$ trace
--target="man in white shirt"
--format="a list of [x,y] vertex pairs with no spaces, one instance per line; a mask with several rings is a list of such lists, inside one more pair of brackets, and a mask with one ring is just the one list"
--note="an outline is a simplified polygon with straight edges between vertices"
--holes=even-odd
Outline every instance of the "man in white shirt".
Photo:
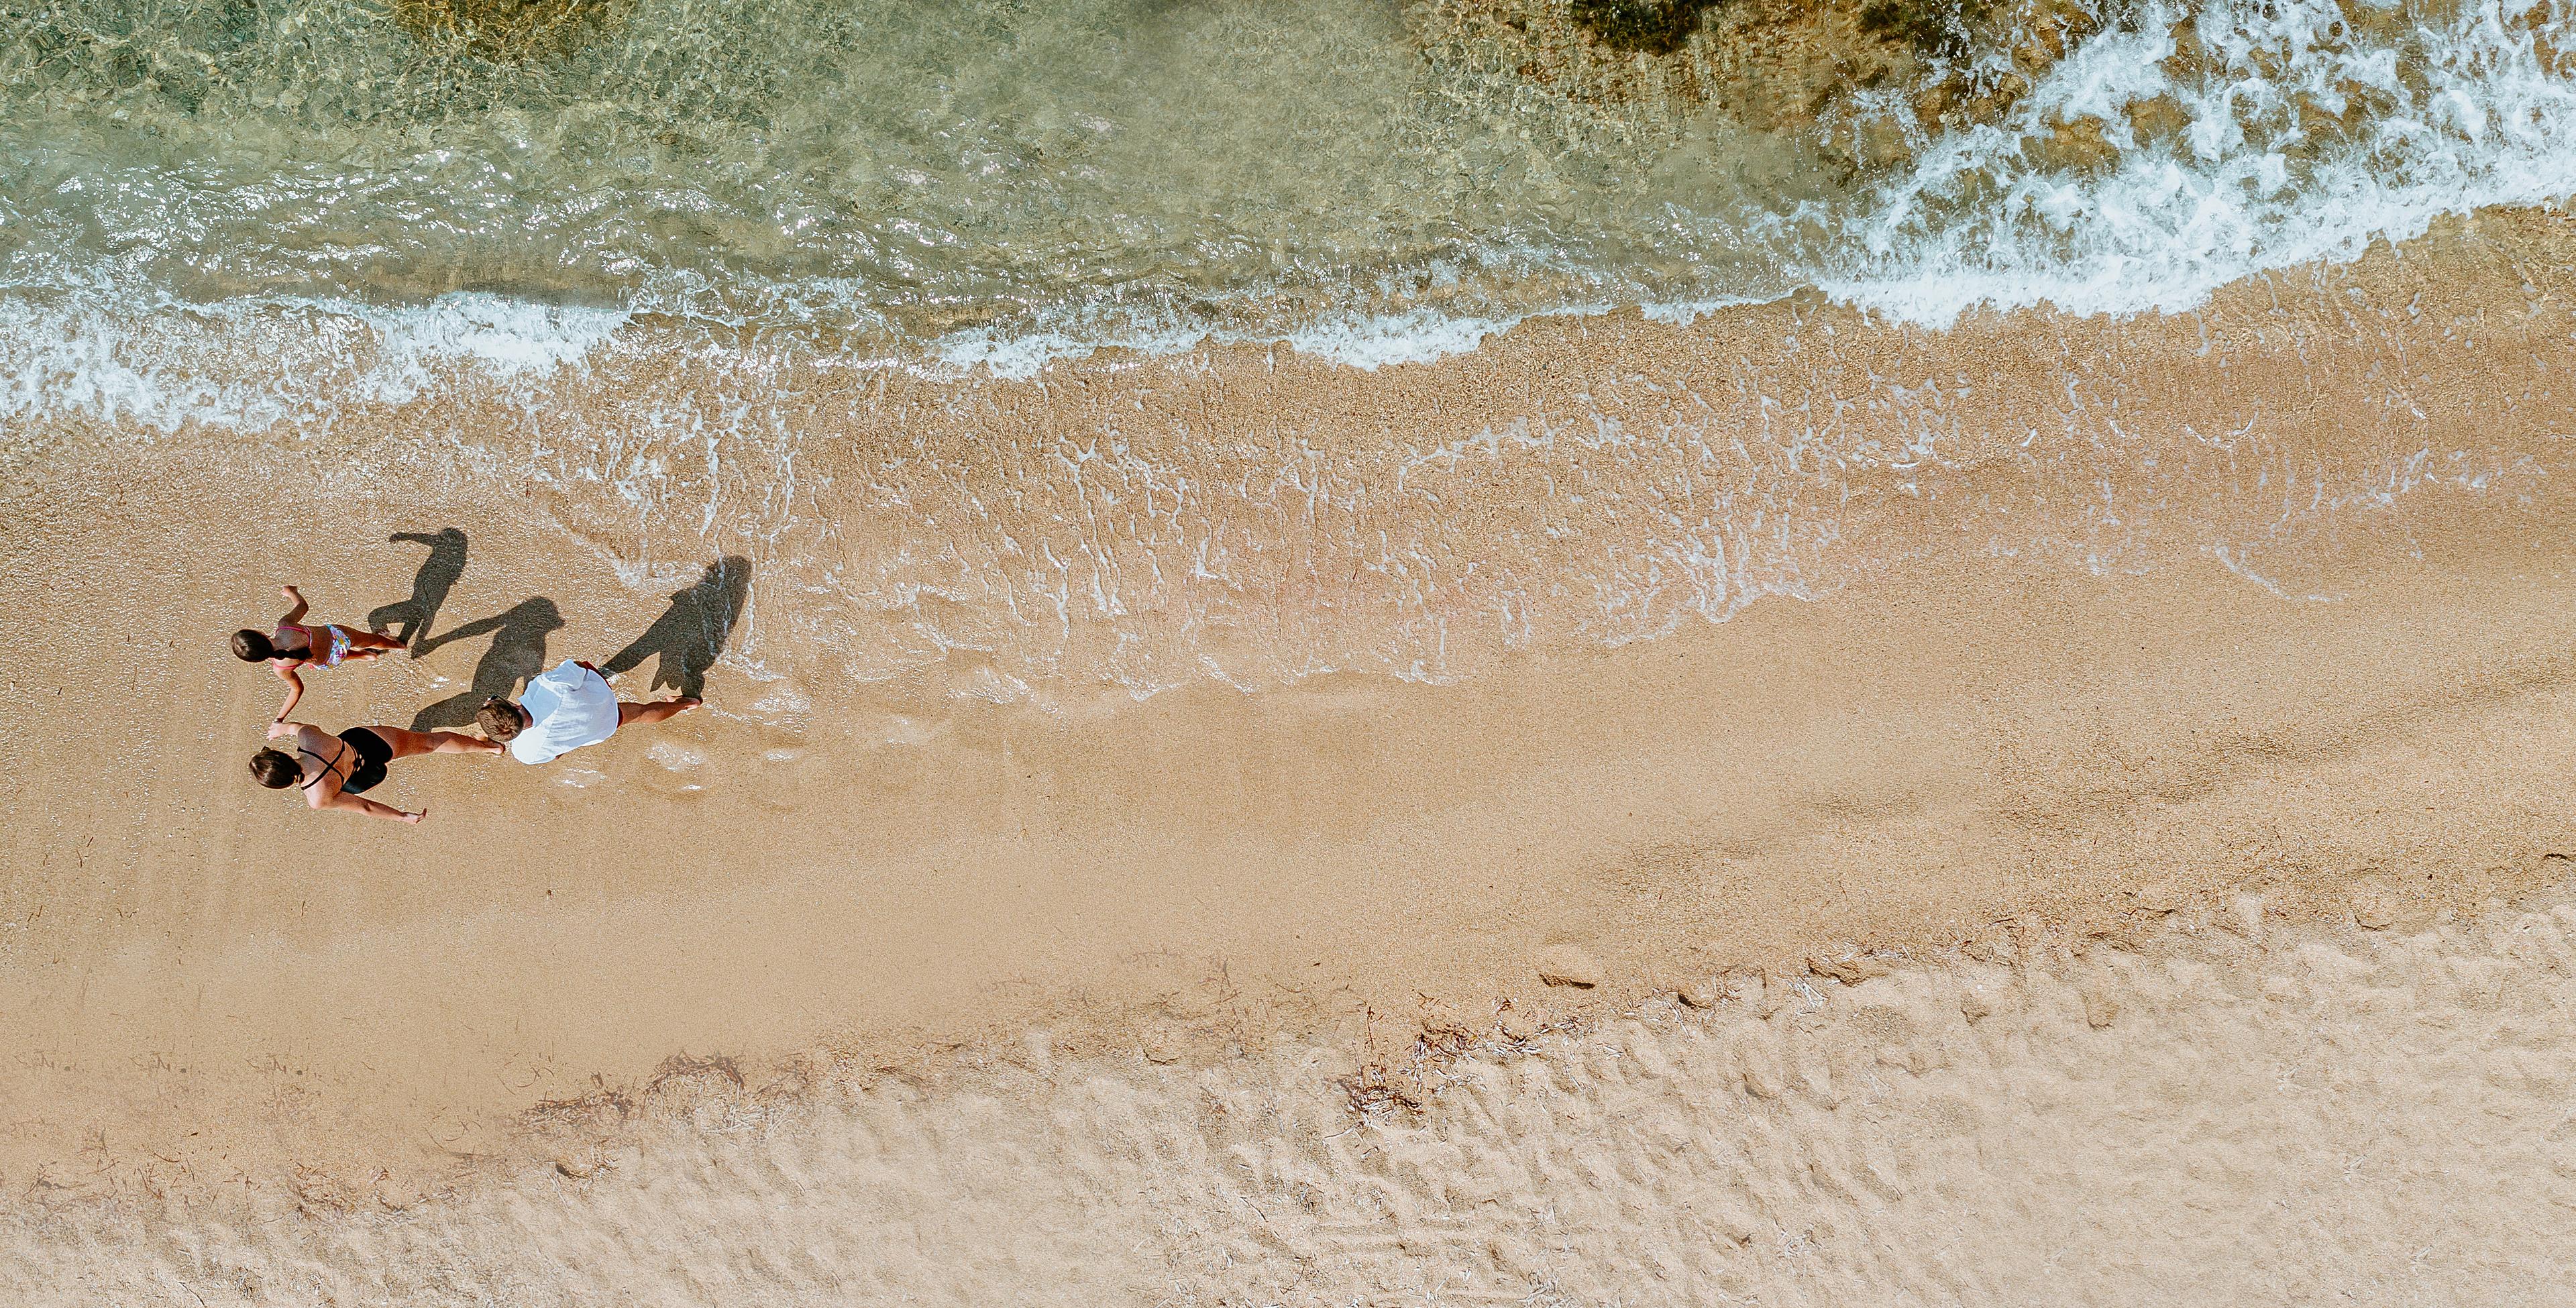
[[570,659],[530,680],[517,703],[496,695],[484,701],[477,714],[478,724],[488,739],[507,746],[514,759],[529,765],[548,763],[568,751],[607,740],[623,724],[661,722],[701,703],[696,697],[682,696],[651,703],[617,701],[604,676],[590,663]]

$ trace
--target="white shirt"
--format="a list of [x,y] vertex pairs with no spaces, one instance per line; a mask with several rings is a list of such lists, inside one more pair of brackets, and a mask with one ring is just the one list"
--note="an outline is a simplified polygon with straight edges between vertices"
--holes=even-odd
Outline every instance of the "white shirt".
[[509,742],[508,751],[523,764],[544,764],[571,750],[607,740],[618,727],[619,708],[615,695],[602,675],[568,658],[563,664],[530,680],[520,700],[531,723]]

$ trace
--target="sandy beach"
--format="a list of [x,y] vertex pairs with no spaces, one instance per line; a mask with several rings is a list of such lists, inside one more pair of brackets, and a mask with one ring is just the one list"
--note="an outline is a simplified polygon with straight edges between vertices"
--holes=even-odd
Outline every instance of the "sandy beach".
[[[2571,230],[2563,214],[2496,211],[2364,259],[2243,282],[2187,316],[1990,315],[1934,332],[1803,299],[1697,319],[1540,318],[1443,362],[1363,371],[1260,346],[1071,360],[1027,380],[837,369],[787,353],[746,381],[640,338],[536,385],[460,382],[267,436],[62,419],[6,448],[0,667],[12,700],[0,913],[0,1277],[28,1302],[382,1303],[925,1302],[1729,1301],[2546,1302],[2568,1226],[2555,1154],[2576,707]],[[417,830],[304,811],[243,772],[280,687],[221,647],[291,580],[333,621],[420,625],[420,656],[314,675],[303,721],[412,725],[565,656],[619,661],[630,698],[703,678],[709,709],[536,769],[485,757],[400,763],[384,797],[431,813]],[[775,450],[672,436],[757,384],[785,412]]]
[[1692,1006],[1665,997],[1619,1018],[1552,1031],[1455,1033],[1431,1060],[1420,1112],[1354,1117],[1337,1081],[1353,1069],[1339,1046],[1296,1042],[1200,1066],[1064,1056],[1042,1037],[987,1050],[923,1077],[885,1075],[820,1093],[736,1080],[724,1066],[674,1070],[636,1101],[550,1121],[556,1149],[457,1194],[424,1199],[366,1176],[325,1176],[209,1206],[142,1196],[108,1205],[41,1191],[11,1205],[0,1269],[16,1287],[77,1287],[64,1302],[153,1302],[182,1287],[209,1302],[926,1303],[1768,1302],[1773,1304],[2298,1301],[2543,1305],[2566,1278],[2565,1039],[2572,909],[2556,896],[2462,920],[2287,928],[2263,895],[2191,897],[2125,942],[2002,937],[1856,980],[1738,978]]

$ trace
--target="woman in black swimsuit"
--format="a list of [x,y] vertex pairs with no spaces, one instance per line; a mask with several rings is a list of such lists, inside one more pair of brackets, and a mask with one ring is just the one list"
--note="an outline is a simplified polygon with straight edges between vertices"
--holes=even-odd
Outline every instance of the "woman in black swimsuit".
[[282,722],[270,726],[267,735],[272,740],[293,736],[296,745],[293,755],[274,747],[261,750],[250,762],[251,771],[261,785],[274,789],[301,787],[311,808],[348,810],[406,823],[417,823],[427,812],[409,813],[362,797],[362,793],[383,781],[390,761],[430,753],[497,753],[504,746],[475,737],[451,732],[416,732],[384,725],[354,727],[334,736],[300,723]]

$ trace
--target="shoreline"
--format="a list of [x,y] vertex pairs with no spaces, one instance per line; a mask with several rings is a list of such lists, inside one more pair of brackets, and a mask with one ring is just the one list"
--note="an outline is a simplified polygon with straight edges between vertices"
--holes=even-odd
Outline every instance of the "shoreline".
[[[0,610],[49,637],[0,654],[33,725],[3,748],[13,821],[0,888],[0,1034],[31,1055],[1,1075],[0,1188],[105,1168],[153,1185],[279,1176],[315,1159],[421,1178],[507,1145],[528,1105],[644,1085],[674,1055],[748,1069],[891,1064],[1054,1026],[1072,1055],[1150,1044],[1186,1064],[1284,1033],[1409,1043],[1432,1007],[1579,1009],[1531,968],[1552,944],[1591,954],[1606,1008],[1742,967],[1788,970],[1853,949],[1947,948],[2019,917],[2078,935],[2155,899],[2265,881],[2285,914],[2348,914],[2353,883],[2428,913],[2531,892],[2575,839],[2558,803],[2576,774],[2567,433],[2576,430],[2564,273],[2533,300],[2518,253],[2567,249],[2564,216],[2497,215],[2391,256],[2236,288],[2204,315],[2107,323],[2026,313],[1930,334],[1816,306],[1762,306],[1677,328],[1635,320],[1522,326],[1466,357],[1365,375],[1249,350],[1064,366],[1030,382],[856,390],[798,375],[780,393],[848,420],[793,448],[795,513],[773,506],[767,468],[637,442],[624,456],[668,465],[646,507],[585,491],[562,434],[624,433],[650,376],[594,377],[532,427],[471,390],[353,414],[311,440],[59,430],[13,460]],[[1284,649],[1380,649],[1392,595],[1467,619],[1487,600],[1480,560],[1581,593],[1583,558],[1652,538],[1632,514],[1554,508],[1567,484],[1610,506],[1642,503],[1687,461],[1633,444],[1534,446],[1520,463],[1452,457],[1422,506],[1367,496],[1424,453],[1511,421],[1596,415],[1638,433],[1683,394],[1729,423],[1726,377],[1743,397],[1807,399],[1824,436],[1707,457],[1789,476],[1832,515],[1778,567],[1822,599],[1759,591],[1719,622],[1681,605],[1671,634],[1595,648],[1569,603],[1528,586],[1531,639],[1467,648],[1445,683],[1348,670],[1242,692],[1202,676],[1140,700],[1106,676],[1137,634],[1195,640],[1210,629],[1189,579],[1149,537],[1076,533],[1105,575],[1179,578],[1018,664],[1008,644],[864,666],[810,616],[833,573],[920,547],[896,506],[981,541],[1076,518],[1092,483],[1048,480],[1032,451],[1113,438],[1185,473],[1229,531],[1270,530],[1278,497],[1226,496],[1263,451],[1306,449],[1350,494],[1310,499],[1281,565],[1247,563],[1227,601]],[[331,621],[401,598],[421,557],[384,536],[464,523],[474,544],[436,630],[544,597],[550,658],[601,656],[636,637],[717,554],[769,544],[709,711],[547,772],[437,758],[403,765],[388,789],[433,808],[417,833],[293,810],[240,775],[273,683],[224,659],[212,634],[264,615],[275,582],[300,581]],[[451,646],[426,659],[316,676],[307,721],[393,721],[469,687],[476,651]],[[2278,578],[2208,553],[2211,533],[2260,529],[2282,472],[2360,497],[2292,524]],[[1455,586],[1318,587],[1402,551],[1350,553],[1366,530],[1447,550]],[[1019,597],[1002,573],[884,620],[972,626]],[[2071,421],[2032,458],[2032,418],[2082,377],[2126,446]],[[2430,441],[2477,464],[2368,497]],[[1045,708],[991,692],[1052,659],[1074,669]],[[1974,370],[1950,399],[1890,408],[1885,387]],[[2213,441],[2243,411],[2271,422],[2250,452]],[[1899,455],[1929,434],[1954,442],[1917,468]]]
[[720,555],[748,557],[759,589],[794,601],[751,606],[732,652],[736,665],[822,703],[901,683],[941,694],[1081,708],[1211,679],[1254,690],[1336,670],[1439,683],[1473,677],[1512,653],[1651,640],[1773,596],[1816,598],[1920,554],[1938,561],[1963,550],[2080,571],[2131,573],[2211,558],[2289,600],[2332,596],[2337,540],[2441,520],[2451,499],[2546,499],[2563,454],[2540,432],[2561,409],[2549,376],[2570,301],[2565,215],[2507,211],[2453,224],[2404,249],[2244,283],[2189,316],[2101,319],[1999,314],[1927,331],[1810,301],[1749,307],[1686,329],[1623,317],[1535,322],[1443,364],[1362,372],[1271,349],[1106,357],[1023,382],[916,379],[757,344],[700,354],[662,332],[628,333],[611,355],[543,379],[426,375],[402,403],[366,403],[251,437],[59,424],[36,439],[118,445],[287,444],[334,462],[341,493],[418,494],[423,486],[470,486],[531,531],[559,530],[630,579],[683,582]]

